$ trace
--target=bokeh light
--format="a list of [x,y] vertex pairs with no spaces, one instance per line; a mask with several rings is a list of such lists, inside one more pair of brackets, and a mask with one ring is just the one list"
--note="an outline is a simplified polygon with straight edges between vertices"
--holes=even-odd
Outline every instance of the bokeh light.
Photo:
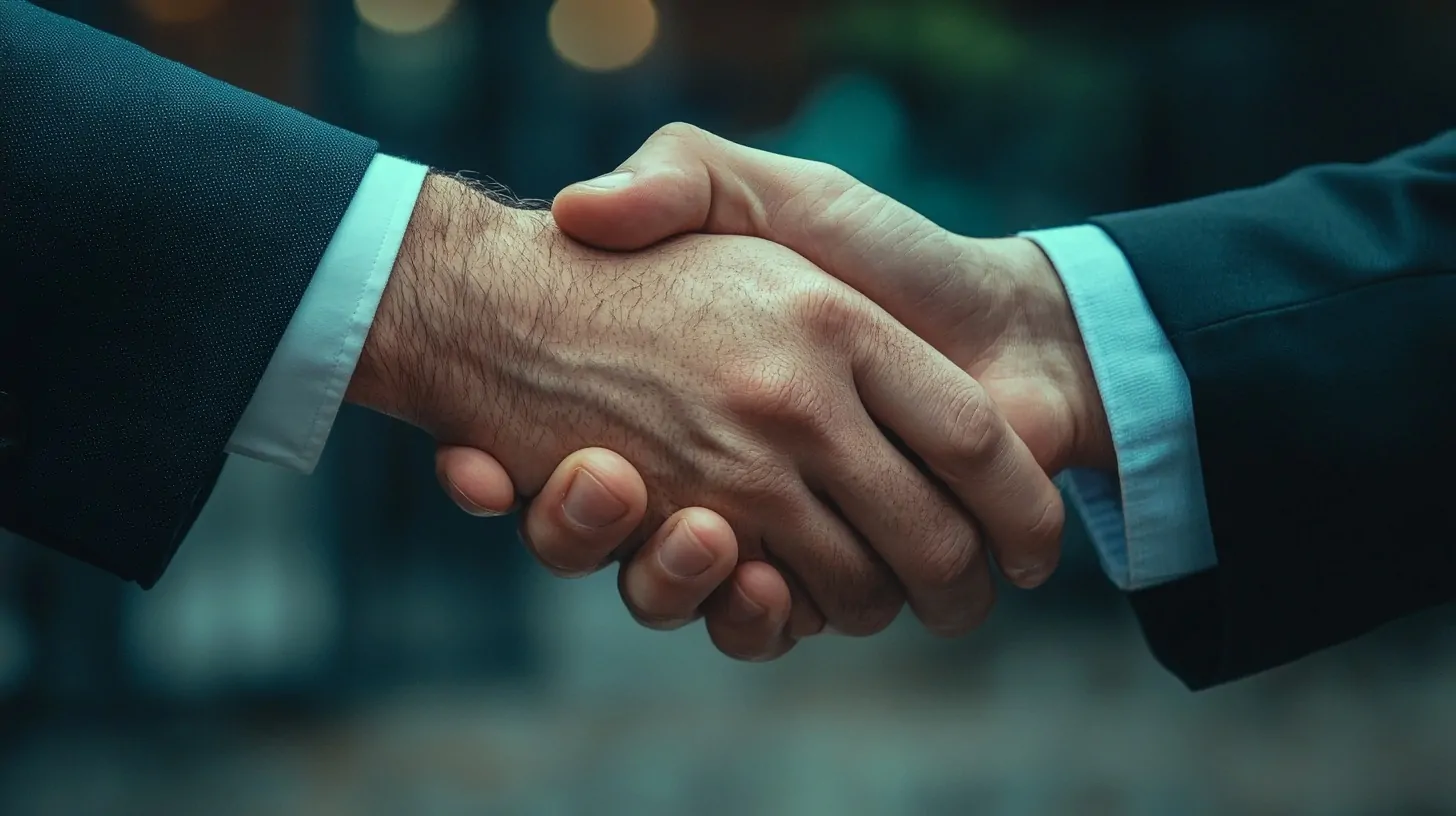
[[157,24],[175,24],[196,22],[210,17],[225,5],[225,0],[131,0],[131,4],[137,13],[150,22]]
[[548,26],[550,39],[554,49],[567,62],[583,70],[604,72],[624,69],[636,64],[650,51],[657,37],[659,26],[658,11],[652,0],[556,0],[549,13]]
[[354,0],[355,9],[361,20],[377,30],[394,35],[408,35],[421,33],[436,26],[449,16],[456,6],[456,0]]

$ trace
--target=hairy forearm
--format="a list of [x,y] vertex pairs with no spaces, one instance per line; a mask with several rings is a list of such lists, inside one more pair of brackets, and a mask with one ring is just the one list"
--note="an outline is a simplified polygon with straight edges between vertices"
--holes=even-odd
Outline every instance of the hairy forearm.
[[424,424],[433,406],[426,405],[444,375],[445,355],[454,343],[445,342],[459,301],[469,293],[465,288],[480,283],[476,269],[480,255],[488,250],[492,237],[497,235],[504,212],[501,207],[463,182],[433,173],[425,181],[346,396],[345,400],[415,424]]

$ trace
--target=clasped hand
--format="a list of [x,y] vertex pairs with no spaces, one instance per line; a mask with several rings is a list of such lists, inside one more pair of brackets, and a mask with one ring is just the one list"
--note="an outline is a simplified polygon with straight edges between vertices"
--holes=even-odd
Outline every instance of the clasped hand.
[[978,240],[955,235],[831,167],[753,150],[677,124],[659,132],[617,172],[564,190],[550,215],[508,209],[450,179],[432,178],[423,194],[356,377],[359,400],[424,427],[441,441],[437,474],[459,504],[477,514],[505,512],[527,495],[522,537],[541,561],[559,575],[580,576],[620,559],[622,597],[639,622],[672,629],[703,616],[717,648],[736,658],[769,660],[823,629],[864,636],[885,628],[907,603],[930,631],[961,635],[981,623],[994,602],[993,566],[1019,588],[1044,583],[1057,565],[1064,509],[1050,476],[1070,466],[1108,467],[1113,460],[1106,422],[1073,316],[1055,271],[1032,243],[1021,239]]

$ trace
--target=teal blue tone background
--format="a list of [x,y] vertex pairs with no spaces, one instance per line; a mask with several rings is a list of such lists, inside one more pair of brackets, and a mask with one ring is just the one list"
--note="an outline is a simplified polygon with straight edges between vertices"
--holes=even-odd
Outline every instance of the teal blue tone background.
[[[514,520],[478,521],[454,510],[433,483],[430,440],[380,418],[345,409],[318,473],[308,479],[236,457],[195,531],[158,589],[146,594],[24,543],[0,540],[0,814],[36,814],[792,814],[1363,815],[1456,814],[1456,631],[1442,610],[1284,670],[1194,697],[1155,665],[1080,530],[1069,530],[1063,570],[1037,593],[1008,591],[984,631],[950,643],[923,636],[908,618],[876,640],[817,639],[773,666],[738,665],[712,651],[700,627],[664,636],[636,628],[617,600],[613,574],[567,584],[538,571],[516,539]],[[142,12],[187,1],[51,0],[43,4],[381,141],[388,152],[493,178],[525,197],[548,198],[565,184],[612,169],[661,124],[683,119],[764,148],[836,163],[957,231],[987,236],[1264,181],[1306,162],[1369,159],[1456,125],[1456,3],[1439,0],[1266,0],[1262,2],[1091,0],[660,0],[661,36],[642,63],[617,73],[587,74],[561,61],[547,39],[548,0],[465,0],[437,27],[415,36],[388,36],[362,24],[349,0],[217,0],[198,22],[162,25]]]

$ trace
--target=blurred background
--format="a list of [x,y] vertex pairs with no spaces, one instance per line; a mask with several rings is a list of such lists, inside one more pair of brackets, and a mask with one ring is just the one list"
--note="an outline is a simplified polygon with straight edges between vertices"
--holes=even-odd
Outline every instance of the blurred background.
[[[984,631],[953,643],[927,638],[907,619],[876,640],[819,639],[771,666],[738,665],[714,652],[701,628],[665,635],[637,629],[616,598],[614,574],[567,584],[539,571],[516,540],[514,521],[467,518],[433,485],[430,442],[411,430],[345,407],[320,470],[310,479],[235,457],[205,514],[158,588],[146,593],[23,542],[0,541],[0,813],[7,814],[956,814],[1453,814],[1456,803],[1456,629],[1440,610],[1297,665],[1230,687],[1192,696],[1154,663],[1080,529],[1069,531],[1064,569],[1045,590],[1008,593]],[[836,163],[960,232],[990,235],[1261,182],[1309,161],[1368,160],[1456,125],[1456,2],[1446,0],[186,0],[47,0],[44,5],[381,142],[387,152],[496,179],[522,196],[548,198],[565,184],[612,169],[661,124],[682,119],[763,148]]]

